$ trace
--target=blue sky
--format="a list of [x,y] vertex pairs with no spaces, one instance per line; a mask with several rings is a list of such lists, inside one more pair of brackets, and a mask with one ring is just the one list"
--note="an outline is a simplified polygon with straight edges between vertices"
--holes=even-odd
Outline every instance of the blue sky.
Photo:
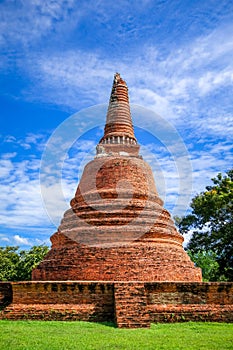
[[[218,172],[225,172],[232,167],[233,106],[232,101],[233,65],[233,3],[229,1],[208,0],[204,1],[147,0],[131,1],[18,0],[0,1],[0,104],[1,108],[0,129],[1,159],[0,157],[0,245],[19,245],[23,247],[49,242],[49,237],[55,232],[63,213],[74,193],[84,164],[94,156],[95,145],[101,136],[114,73],[119,71],[128,84],[136,135],[142,145],[141,152],[153,169],[158,189],[172,215],[184,214],[191,197],[204,189]],[[51,166],[49,154],[52,149],[56,165]]]

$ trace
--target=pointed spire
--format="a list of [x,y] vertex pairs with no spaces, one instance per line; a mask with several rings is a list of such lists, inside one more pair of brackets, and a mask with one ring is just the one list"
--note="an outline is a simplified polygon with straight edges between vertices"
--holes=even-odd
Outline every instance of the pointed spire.
[[106,120],[105,130],[103,139],[114,136],[123,136],[128,137],[136,141],[133,128],[129,102],[128,93],[128,88],[126,83],[121,77],[119,73],[115,73],[114,77],[111,95],[110,97],[108,110]]

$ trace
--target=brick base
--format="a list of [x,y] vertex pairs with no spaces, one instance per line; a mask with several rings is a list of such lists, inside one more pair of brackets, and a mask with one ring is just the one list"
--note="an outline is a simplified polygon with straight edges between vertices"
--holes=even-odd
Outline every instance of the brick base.
[[0,319],[8,319],[15,320],[19,319],[62,320],[78,320],[98,322],[115,322],[117,326],[126,328],[149,327],[151,322],[169,322],[202,321],[233,322],[233,282],[225,283],[169,282],[88,282],[76,281],[72,282],[18,282],[10,283],[0,282]]
[[83,246],[75,242],[71,241],[63,234],[57,232],[52,236],[53,246],[42,262],[32,271],[32,279],[36,281],[63,281],[67,280],[112,281],[149,281],[171,281],[188,282],[190,281],[201,282],[202,278],[201,273],[201,269],[196,267],[184,250],[181,244],[176,244],[166,243],[162,236],[161,242],[135,242],[114,247],[93,247]]

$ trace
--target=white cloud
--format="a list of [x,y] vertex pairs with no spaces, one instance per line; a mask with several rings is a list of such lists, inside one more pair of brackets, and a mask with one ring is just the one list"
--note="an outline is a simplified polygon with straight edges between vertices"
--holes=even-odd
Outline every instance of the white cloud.
[[[27,232],[25,237],[25,233],[19,234],[14,234],[10,233],[6,234],[0,234],[0,247],[3,246],[18,246],[25,249],[26,248],[36,245],[45,245],[50,246],[51,244],[49,237],[55,232],[51,228],[48,230],[41,229],[39,232],[36,228],[33,232]],[[43,232],[43,235],[40,233]]]
[[[12,135],[8,135],[4,137],[2,137],[2,142],[5,143],[13,144],[17,146],[19,145],[21,147],[26,150],[30,150],[32,147],[36,147],[38,150],[42,151],[46,142],[47,136],[47,135],[40,133],[42,134],[38,134],[28,133],[25,138],[16,138],[16,137]],[[16,152],[10,152],[12,153],[7,153],[1,156],[4,157],[4,159],[11,158],[16,156]]]
[[13,166],[12,162],[8,159],[3,159],[1,160],[0,161],[0,179],[7,178],[10,174],[13,168]]
[[[40,153],[29,153],[26,160],[18,160],[16,152],[2,154],[0,161],[0,175],[1,179],[0,188],[0,222],[3,227],[7,227],[11,229],[27,230],[31,230],[30,237],[39,234],[38,227],[43,231],[45,227],[51,227],[51,220],[55,227],[51,231],[49,237],[60,222],[64,212],[69,206],[69,201],[74,195],[78,180],[76,176],[80,175],[85,164],[90,158],[90,154],[94,157],[93,150],[95,147],[93,141],[85,140],[79,140],[78,144],[73,145],[72,151],[74,155],[70,157],[69,154],[64,154],[64,159],[60,159],[60,163],[55,165],[59,166],[57,174],[52,172],[49,166],[46,172],[46,183],[40,182],[39,175],[41,164]],[[30,150],[32,145],[36,143],[36,149],[42,149],[41,144],[44,145],[44,138],[40,134],[36,135],[31,134],[19,141],[12,137],[14,143],[20,147],[22,143],[28,143]],[[44,206],[43,200],[47,199],[46,208]],[[29,243],[33,243],[31,237]],[[7,138],[6,143],[9,143]],[[15,241],[15,238],[10,239]]]
[[1,207],[0,220],[1,224],[5,226],[17,228],[24,227],[31,227],[44,224],[45,223],[50,224],[44,212],[41,198],[40,187],[38,176],[38,171],[31,172],[27,166],[25,168],[25,162],[22,163],[14,164],[14,169],[4,180],[0,185],[1,196],[0,209]]
[[211,92],[211,91],[216,89],[220,86],[227,85],[225,86],[232,84],[233,82],[233,69],[227,69],[229,70],[224,70],[218,73],[219,72],[213,71],[208,71],[201,76],[198,81],[198,86],[200,93],[204,95]]
[[[198,127],[205,128],[205,135],[223,135],[228,137],[233,130],[231,94],[233,79],[233,65],[232,61],[233,47],[231,36],[227,36],[225,32],[230,32],[232,26],[219,28],[206,36],[200,37],[182,47],[175,49],[162,60],[159,56],[160,46],[144,47],[143,56],[136,53],[134,58],[122,57],[120,61],[116,57],[103,56],[98,52],[88,52],[74,49],[57,53],[53,52],[48,55],[43,53],[39,56],[28,56],[27,72],[35,82],[35,91],[27,98],[38,98],[48,102],[64,106],[72,111],[98,103],[106,103],[109,97],[113,75],[117,69],[128,82],[131,103],[140,104],[153,110],[169,120],[182,132],[187,134],[193,131],[200,134]],[[228,135],[223,131],[228,128]]]
[[14,235],[13,240],[14,238],[14,243],[17,244],[22,245],[26,245],[30,246],[31,244],[29,240],[27,238],[19,236],[20,235]]
[[[39,179],[40,159],[36,157],[34,153],[28,154],[26,160],[21,160],[20,156],[18,156],[18,152],[4,153],[0,159],[0,175],[1,179],[0,188],[1,197],[0,206],[0,221],[2,226],[12,228],[33,227],[37,225],[43,226],[45,224],[49,225],[49,221],[43,209],[41,196]],[[22,143],[27,143],[30,149],[34,141],[31,135],[24,140],[18,140],[12,136],[5,138],[5,143],[13,142],[15,146],[20,147]],[[42,143],[42,137],[39,135],[36,139]]]
[[10,44],[18,44],[27,47],[56,28],[57,28],[59,22],[63,23],[68,18],[70,9],[74,6],[74,0],[59,0],[61,1],[47,0],[43,1],[37,0],[29,1],[31,0],[23,0],[25,1],[13,2],[8,2],[2,6],[0,14],[0,45],[8,46]]
[[0,234],[0,242],[1,242],[5,243],[3,244],[10,243],[10,239],[8,238],[6,234]]
[[12,152],[10,153],[6,153],[2,155],[2,159],[7,159],[5,160],[13,158],[18,154],[16,152]]
[[188,233],[183,235],[184,239],[183,246],[186,247],[190,240],[193,233],[193,230],[190,230]]
[[15,137],[11,135],[7,135],[6,137],[5,135],[4,142],[9,143],[15,143],[16,142],[16,138]]

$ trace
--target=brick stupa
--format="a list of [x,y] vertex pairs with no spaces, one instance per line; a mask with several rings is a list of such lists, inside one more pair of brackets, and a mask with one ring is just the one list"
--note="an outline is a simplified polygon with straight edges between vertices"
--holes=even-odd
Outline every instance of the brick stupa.
[[74,280],[85,281],[140,281],[144,282],[169,281],[202,281],[201,270],[196,268],[183,248],[183,237],[176,229],[168,211],[164,209],[162,200],[158,196],[151,168],[138,153],[140,148],[135,137],[130,110],[127,85],[117,72],[115,75],[106,120],[104,135],[97,146],[96,157],[86,165],[74,197],[70,202],[71,208],[66,211],[57,232],[51,236],[52,247],[44,259],[33,272],[32,276],[33,280],[56,281]]

